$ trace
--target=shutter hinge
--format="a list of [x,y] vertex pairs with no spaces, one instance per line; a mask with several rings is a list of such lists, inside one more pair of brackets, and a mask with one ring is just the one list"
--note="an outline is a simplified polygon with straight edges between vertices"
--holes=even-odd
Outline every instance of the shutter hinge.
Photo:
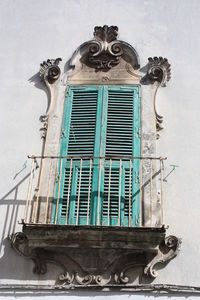
[[56,183],[58,183],[59,179],[59,173],[57,171],[56,178]]
[[69,96],[69,87],[68,85],[65,91],[65,96]]
[[136,136],[139,138],[141,138],[141,129],[140,128],[136,128]]
[[137,216],[136,221],[136,222],[137,227],[140,223],[140,216]]
[[68,85],[65,92],[65,96],[66,96],[70,97],[72,92],[69,86]]
[[137,93],[140,99],[141,96],[141,89],[139,88],[137,89]]
[[65,137],[66,137],[66,133],[64,129],[62,129],[61,132],[61,139]]
[[135,171],[135,177],[134,175],[135,179],[135,183],[138,183],[139,185],[140,181],[140,175],[138,171]]

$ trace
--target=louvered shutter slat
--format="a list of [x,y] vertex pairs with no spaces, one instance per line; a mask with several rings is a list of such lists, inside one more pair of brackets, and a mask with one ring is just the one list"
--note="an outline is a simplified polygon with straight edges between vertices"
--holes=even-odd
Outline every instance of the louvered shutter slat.
[[[74,157],[91,156],[95,155],[94,154],[96,127],[96,119],[98,99],[98,89],[89,91],[85,90],[72,89],[71,119],[68,139],[68,144],[67,155],[73,157],[73,161],[70,196],[69,203],[69,213],[68,224],[77,224],[77,214],[78,216],[78,224],[86,224],[86,219],[88,211],[88,193],[91,192],[92,186],[92,179],[89,186],[89,176],[93,177],[93,168],[90,174],[90,161],[84,160],[81,173],[80,195],[79,192],[80,168],[80,160]],[[66,163],[64,180],[63,195],[61,211],[61,223],[64,223],[66,218],[69,182],[70,162]],[[78,202],[78,196],[79,198],[79,205]],[[89,214],[90,212],[90,206],[89,208]]]
[[[121,180],[120,177],[120,159],[114,161],[111,171],[110,186],[110,192],[109,189],[109,168],[105,169],[104,184],[103,214],[103,225],[122,225],[127,226],[128,224],[129,210],[132,218],[132,201],[131,204],[131,208],[129,202],[130,194],[129,185],[132,184],[132,173],[131,176],[131,184],[130,181],[130,161],[124,161],[124,156],[133,156],[134,136],[133,132],[134,128],[134,90],[130,91],[122,90],[115,88],[115,90],[108,90],[107,99],[108,104],[107,113],[106,145],[106,156],[113,157],[111,156],[122,157],[122,163]],[[110,193],[110,199],[107,198]],[[131,198],[132,196],[132,189],[131,191]],[[110,204],[108,206],[108,200]]]
[[[96,120],[97,103],[98,95],[98,91],[90,91],[92,92],[75,90],[73,92],[71,119],[69,138],[68,151],[69,156],[79,155],[77,156],[86,155],[93,155],[94,151]],[[90,139],[87,137],[90,136]]]

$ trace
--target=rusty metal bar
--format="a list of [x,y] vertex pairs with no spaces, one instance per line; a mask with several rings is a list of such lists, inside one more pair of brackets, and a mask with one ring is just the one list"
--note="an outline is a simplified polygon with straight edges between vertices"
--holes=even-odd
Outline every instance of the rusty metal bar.
[[47,195],[46,202],[45,217],[45,221],[44,219],[45,224],[47,223],[48,209],[49,203],[49,199],[50,183],[52,175],[52,165],[53,163],[51,158],[50,168],[48,182]]
[[90,204],[90,198],[91,188],[91,184],[92,168],[92,159],[90,159],[90,166],[89,175],[88,190],[88,197],[87,212],[87,225],[89,224],[89,220]]
[[164,210],[164,204],[163,189],[163,178],[164,164],[162,160],[160,160],[160,168],[161,174],[160,172],[161,176],[161,179],[160,177],[161,181],[161,224],[163,224],[164,220],[163,216]]
[[150,226],[152,226],[152,160],[150,160]]
[[40,172],[39,177],[38,188],[37,192],[36,203],[34,207],[33,214],[33,223],[36,223],[37,214],[39,201],[39,196],[41,183],[42,175],[43,165],[43,161],[41,161]]
[[109,165],[109,175],[108,190],[108,206],[107,210],[108,208],[107,215],[107,224],[109,227],[110,223],[110,197],[111,181],[111,173],[112,161],[110,158]]
[[32,185],[33,175],[34,165],[35,161],[33,159],[31,166],[31,170],[29,180],[27,193],[26,200],[24,215],[24,221],[26,224],[28,214],[29,202],[30,196]]
[[142,201],[143,194],[142,196],[143,192],[143,160],[141,160],[140,167],[140,224],[138,225],[142,226],[142,216],[143,212],[142,210],[143,208],[142,203],[143,199]]
[[93,158],[102,159],[135,159],[150,159],[161,160],[165,160],[168,158],[166,157],[154,157],[146,156],[148,157],[138,156],[114,156],[110,155],[104,156],[40,156],[28,155],[29,160],[30,159],[39,158],[45,158],[43,159],[50,158],[58,158],[63,159],[61,158],[71,159],[75,159],[73,158],[80,159],[91,159],[89,158],[95,159]]
[[60,187],[61,182],[62,170],[63,159],[61,159],[60,167],[59,176],[58,190],[57,195],[56,210],[55,219],[54,224],[58,223],[57,222],[58,210],[59,201]]
[[132,160],[130,160],[130,164],[129,175],[129,211],[128,224],[129,228],[131,225],[131,206],[132,190]]
[[78,225],[79,215],[80,200],[81,183],[82,171],[82,158],[80,162],[80,166],[79,181],[78,195],[77,204],[77,210],[76,221],[76,225]]
[[100,215],[99,217],[100,211],[100,192],[101,176],[101,159],[99,159],[99,171],[98,186],[98,191],[97,206],[97,225],[100,225],[100,217],[99,219]]
[[119,172],[120,170],[119,175],[119,194],[118,209],[118,224],[120,227],[121,215],[121,185],[122,169],[122,161],[120,158],[120,168]]
[[66,213],[66,217],[65,224],[69,223],[68,222],[68,218],[69,206],[70,197],[71,189],[71,185],[72,169],[72,159],[70,159],[70,171],[69,175],[68,190],[67,202]]

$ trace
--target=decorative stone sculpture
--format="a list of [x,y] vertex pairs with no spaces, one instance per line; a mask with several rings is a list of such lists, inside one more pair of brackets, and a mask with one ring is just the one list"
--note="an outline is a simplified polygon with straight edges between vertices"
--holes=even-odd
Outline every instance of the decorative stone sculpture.
[[169,64],[167,59],[162,57],[157,57],[151,58],[152,57],[148,58],[148,64],[147,68],[148,68],[146,75],[141,79],[141,83],[144,84],[152,84],[157,81],[158,82],[159,82],[161,86],[166,86],[166,83],[170,80],[171,76],[171,73],[170,64]]
[[40,77],[44,80],[51,84],[55,82],[59,77],[61,72],[59,66],[58,66],[60,61],[62,61],[61,57],[56,59],[48,59],[42,63],[40,65]]
[[155,57],[151,58],[152,57],[148,58],[148,62],[146,75],[141,79],[140,83],[145,85],[157,83],[157,86],[155,87],[154,98],[154,111],[156,119],[156,127],[157,131],[159,131],[163,128],[162,124],[163,120],[163,116],[159,115],[156,108],[156,97],[157,91],[159,86],[164,87],[165,87],[167,82],[170,80],[171,76],[171,72],[170,65],[167,59],[162,57]]
[[[31,259],[34,263],[33,273],[44,274],[47,272],[47,264],[52,263],[57,264],[62,269],[62,273],[57,277],[57,283],[72,286],[82,285],[87,286],[91,284],[95,286],[120,285],[133,284],[133,277],[128,275],[128,271],[132,270],[133,274],[135,269],[139,268],[139,272],[136,276],[143,277],[155,278],[157,274],[155,267],[158,263],[163,264],[176,256],[179,250],[180,240],[174,236],[165,237],[165,228],[123,228],[120,230],[113,227],[101,228],[90,228],[82,226],[47,226],[38,224],[38,226],[30,225],[24,225],[23,232],[14,234],[12,238],[12,246],[19,254]],[[41,246],[41,236],[43,241]]]
[[110,26],[104,25],[103,27],[97,26],[94,29],[94,40],[89,41],[85,43],[80,46],[80,54],[81,56],[80,61],[88,66],[88,67],[93,68],[98,72],[99,71],[108,72],[110,69],[119,64],[121,58],[127,62],[131,64],[134,69],[139,69],[139,60],[135,49],[125,42],[117,40],[118,30],[118,26]]

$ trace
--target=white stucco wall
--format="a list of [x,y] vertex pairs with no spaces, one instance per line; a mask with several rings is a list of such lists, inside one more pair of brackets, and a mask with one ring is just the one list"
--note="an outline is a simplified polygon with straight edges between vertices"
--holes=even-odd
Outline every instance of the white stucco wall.
[[[24,206],[25,193],[28,179],[23,180],[28,173],[28,167],[20,172],[29,154],[40,154],[42,144],[39,131],[40,126],[39,116],[45,113],[47,102],[47,98],[36,74],[39,69],[39,64],[48,58],[62,57],[64,65],[78,46],[83,42],[90,39],[95,25],[117,25],[119,29],[119,38],[128,42],[133,45],[139,54],[142,67],[146,64],[148,56],[162,56],[167,57],[172,66],[172,78],[167,87],[159,90],[157,100],[159,112],[164,115],[164,130],[160,133],[161,137],[158,143],[158,155],[167,156],[165,175],[171,171],[171,164],[179,165],[175,171],[171,173],[164,185],[165,189],[165,223],[170,225],[168,232],[181,237],[183,241],[180,254],[166,268],[162,269],[156,283],[200,286],[199,280],[200,238],[199,228],[200,192],[199,184],[200,180],[199,164],[200,142],[199,136],[200,126],[199,110],[200,88],[199,82],[200,48],[200,38],[199,34],[200,22],[200,2],[196,0],[169,0],[165,1],[157,0],[125,0],[103,0],[99,1],[93,0],[45,0],[39,1],[27,0],[5,0],[0,2],[0,35],[1,39],[0,54],[0,139],[1,143],[0,152],[0,206],[1,216],[0,221],[1,233],[0,283],[22,283],[28,278],[32,268],[32,263],[20,257],[10,249],[9,242],[6,237],[14,231],[20,230],[20,226],[15,222],[22,217],[20,209]],[[33,274],[32,283],[37,284],[39,278]]]

